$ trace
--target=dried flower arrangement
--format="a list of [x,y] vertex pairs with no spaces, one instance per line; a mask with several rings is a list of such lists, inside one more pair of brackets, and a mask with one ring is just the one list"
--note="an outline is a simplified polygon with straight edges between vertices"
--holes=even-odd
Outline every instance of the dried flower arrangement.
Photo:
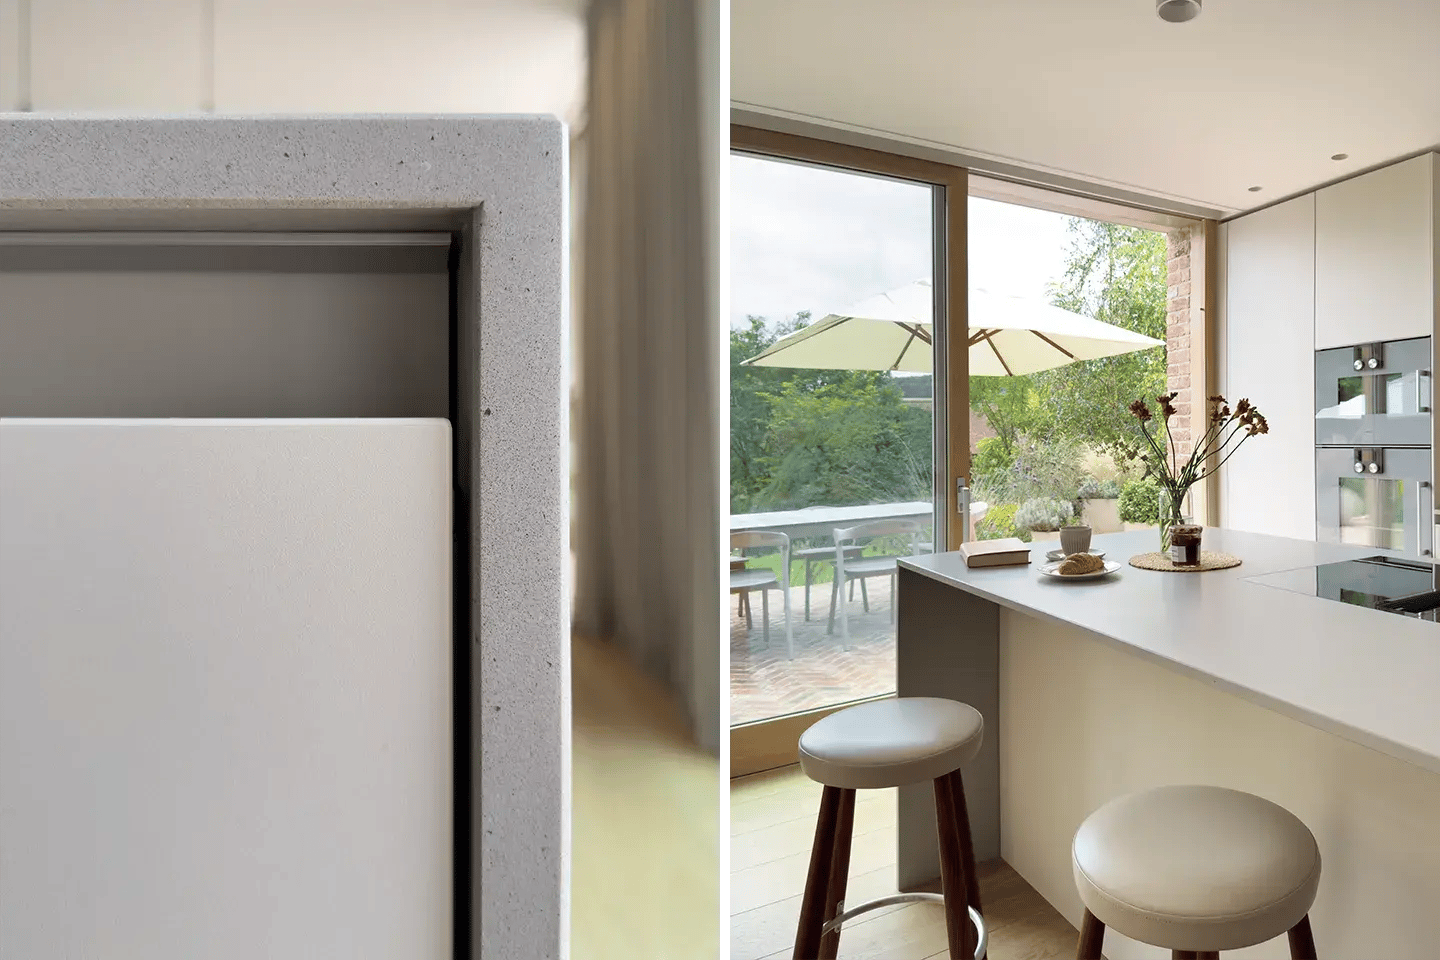
[[1189,457],[1182,463],[1169,421],[1179,412],[1173,404],[1179,393],[1172,392],[1155,398],[1160,414],[1159,423],[1151,430],[1156,418],[1144,400],[1136,400],[1128,408],[1138,421],[1149,452],[1142,455],[1161,487],[1162,495],[1160,522],[1163,549],[1168,550],[1170,528],[1185,521],[1181,512],[1184,499],[1193,485],[1215,473],[1250,437],[1269,432],[1267,419],[1246,399],[1238,400],[1233,409],[1222,395],[1208,397],[1209,410],[1204,433],[1195,443]]

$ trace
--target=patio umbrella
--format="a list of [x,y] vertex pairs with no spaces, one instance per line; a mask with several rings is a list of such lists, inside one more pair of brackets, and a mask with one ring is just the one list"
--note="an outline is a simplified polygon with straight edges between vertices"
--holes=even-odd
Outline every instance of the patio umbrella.
[[[917,281],[870,298],[785,337],[744,363],[753,365],[821,369],[883,370],[931,373],[932,290],[930,281]],[[1003,295],[972,288],[969,300],[970,375],[1021,375],[1057,367],[1076,361],[1111,356],[1162,346],[1165,342],[1036,300]]]

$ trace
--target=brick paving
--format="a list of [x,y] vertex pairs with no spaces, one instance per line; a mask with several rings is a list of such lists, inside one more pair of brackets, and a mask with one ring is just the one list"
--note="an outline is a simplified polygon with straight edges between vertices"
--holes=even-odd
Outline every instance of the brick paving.
[[748,631],[739,607],[739,596],[730,596],[730,704],[732,725],[794,713],[895,691],[895,631],[892,623],[889,579],[875,578],[866,582],[871,612],[864,613],[857,585],[855,598],[850,604],[850,649],[845,649],[838,620],[833,637],[827,633],[830,584],[812,586],[810,622],[804,621],[803,587],[791,587],[792,619],[795,659],[786,658],[783,605],[779,591],[770,591],[770,636],[768,648],[763,638],[760,594],[751,593],[754,628]]

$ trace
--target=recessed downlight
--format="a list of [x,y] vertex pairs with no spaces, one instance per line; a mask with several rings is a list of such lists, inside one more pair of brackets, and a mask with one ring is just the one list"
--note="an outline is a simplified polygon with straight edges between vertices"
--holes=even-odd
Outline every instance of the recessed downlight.
[[1262,186],[1256,185],[1248,188],[1248,192],[1258,192],[1262,190]]
[[1341,161],[1347,159],[1349,155],[1346,153],[1339,153],[1332,155],[1330,159],[1334,161]]
[[1174,23],[1184,22],[1192,20],[1199,15],[1201,8],[1201,0],[1156,0],[1156,13],[1164,21]]

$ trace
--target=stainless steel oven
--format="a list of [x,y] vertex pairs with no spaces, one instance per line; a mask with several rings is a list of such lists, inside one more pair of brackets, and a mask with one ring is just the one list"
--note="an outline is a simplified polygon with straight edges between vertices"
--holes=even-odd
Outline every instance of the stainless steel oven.
[[1316,446],[1431,446],[1431,338],[1418,338],[1324,350],[1316,353]]
[[1317,540],[1392,549],[1423,557],[1432,557],[1436,532],[1432,484],[1432,338],[1425,337],[1323,350],[1316,353],[1315,416],[1317,507]]
[[1353,448],[1321,448],[1316,451],[1317,483],[1317,538],[1322,541],[1396,549],[1416,556],[1433,555],[1433,492],[1430,479],[1431,457],[1429,448],[1357,447]]

